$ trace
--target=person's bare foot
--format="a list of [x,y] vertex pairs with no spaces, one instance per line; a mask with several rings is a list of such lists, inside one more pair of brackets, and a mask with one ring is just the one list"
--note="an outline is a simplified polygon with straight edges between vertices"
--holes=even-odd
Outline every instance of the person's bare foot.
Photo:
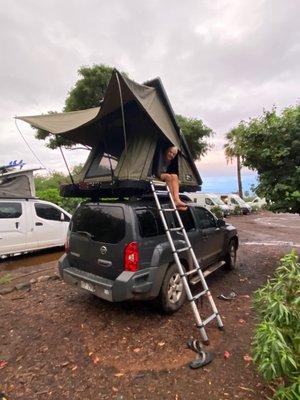
[[186,206],[178,206],[176,207],[178,211],[187,211],[188,207]]
[[180,201],[181,202],[176,202],[176,204],[175,204],[177,209],[181,211],[185,211],[187,210],[187,206],[184,202]]
[[175,201],[176,206],[178,206],[187,207],[186,203],[185,203],[179,199],[178,201]]

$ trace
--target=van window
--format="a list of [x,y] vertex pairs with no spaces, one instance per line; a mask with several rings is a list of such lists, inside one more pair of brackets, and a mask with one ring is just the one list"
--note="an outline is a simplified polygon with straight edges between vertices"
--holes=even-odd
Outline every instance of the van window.
[[19,218],[22,214],[22,207],[21,203],[9,202],[0,202],[0,219],[13,218]]
[[48,220],[59,221],[61,220],[61,211],[58,209],[49,205],[45,204],[43,204],[35,203],[34,205],[35,207],[36,215],[41,218]]
[[209,212],[205,209],[200,207],[197,207],[194,209],[196,218],[198,225],[201,229],[214,228],[216,227],[216,222],[214,216]]
[[96,241],[114,244],[117,243],[123,239],[125,235],[125,219],[122,207],[101,205],[97,204],[86,204],[77,209],[73,217],[71,224],[71,232],[85,232],[91,235],[91,238]]
[[159,215],[158,211],[154,210],[153,211],[147,210],[137,210],[136,212],[138,220],[139,225],[139,229],[141,237],[150,237],[158,235],[161,235],[166,234],[165,233],[161,219]]
[[214,204],[210,198],[205,198],[205,204],[208,205],[213,206]]

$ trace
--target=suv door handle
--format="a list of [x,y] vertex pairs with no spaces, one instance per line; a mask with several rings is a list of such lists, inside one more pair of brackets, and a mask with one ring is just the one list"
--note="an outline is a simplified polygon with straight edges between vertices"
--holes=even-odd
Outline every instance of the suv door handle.
[[44,224],[41,222],[36,222],[35,225],[38,226],[42,226]]
[[19,227],[19,222],[15,222],[16,229],[20,228]]

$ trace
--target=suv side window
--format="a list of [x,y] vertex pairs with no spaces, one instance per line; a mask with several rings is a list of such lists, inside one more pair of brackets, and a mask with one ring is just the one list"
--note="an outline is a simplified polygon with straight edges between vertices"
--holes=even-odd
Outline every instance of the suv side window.
[[61,211],[59,210],[58,209],[46,204],[42,204],[36,203],[34,204],[36,213],[38,217],[48,220],[59,221],[61,220]]
[[194,210],[196,218],[198,225],[201,229],[214,228],[216,227],[216,223],[215,219],[212,214],[205,209],[200,207],[195,207]]
[[144,210],[141,209],[136,211],[136,213],[138,220],[140,233],[141,237],[149,237],[166,234],[165,233],[164,228],[158,212],[155,210],[148,210],[144,209]]
[[[185,211],[179,211],[180,216],[184,227],[187,232],[192,230],[195,229],[195,225],[193,217],[189,208]],[[179,225],[177,221],[175,214],[174,216],[175,226],[178,227],[179,227]]]
[[0,202],[0,219],[15,218],[19,218],[22,214],[22,207],[21,203],[9,202]]

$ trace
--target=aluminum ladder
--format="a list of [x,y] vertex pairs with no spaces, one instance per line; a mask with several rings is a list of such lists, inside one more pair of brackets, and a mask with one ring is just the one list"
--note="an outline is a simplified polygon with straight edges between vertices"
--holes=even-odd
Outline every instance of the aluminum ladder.
[[[218,327],[222,331],[224,328],[223,323],[213,298],[207,285],[206,281],[194,252],[178,211],[171,193],[168,186],[164,183],[163,186],[167,189],[163,191],[156,189],[156,186],[153,180],[150,180],[150,185],[167,237],[181,278],[189,301],[191,305],[195,318],[197,327],[199,328],[203,344],[208,345],[209,343],[208,337],[206,333],[205,326],[213,320],[216,319]],[[201,317],[196,302],[203,296],[207,296],[210,305],[213,313],[204,320]],[[204,289],[195,295],[192,295],[188,280],[188,276],[197,273]],[[186,251],[189,252],[192,258],[194,268],[186,272],[179,258],[179,253]],[[186,246],[176,249],[173,239],[171,235],[172,232],[182,232]],[[174,212],[179,225],[179,227],[169,227],[164,214],[168,212]],[[159,199],[159,195],[167,195],[172,203],[172,208],[163,208]],[[161,186],[162,182],[158,185]]]

